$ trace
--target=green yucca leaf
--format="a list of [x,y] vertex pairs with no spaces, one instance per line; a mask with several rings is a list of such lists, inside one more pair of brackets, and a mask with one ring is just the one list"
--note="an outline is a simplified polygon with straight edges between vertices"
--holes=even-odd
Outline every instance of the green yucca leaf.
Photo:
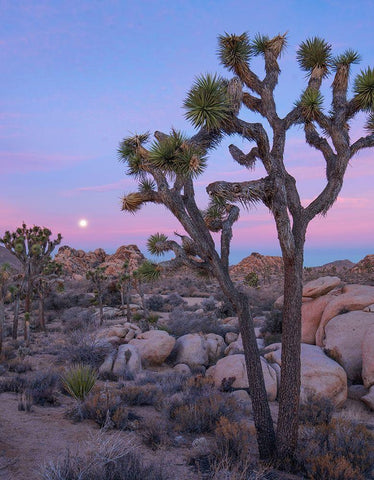
[[324,77],[328,74],[328,69],[331,64],[332,59],[331,52],[331,45],[329,44],[323,39],[316,37],[314,37],[301,43],[299,48],[297,51],[297,60],[301,69],[308,72],[311,73],[315,67],[325,69]]
[[207,164],[207,160],[205,156],[200,153],[197,149],[187,144],[178,154],[176,158],[175,165],[175,172],[182,175],[196,177],[202,173],[205,169]]
[[352,64],[357,64],[361,61],[361,57],[359,53],[351,49],[347,49],[343,54],[337,56],[332,59],[332,68],[336,71],[339,66],[344,65],[348,66]]
[[154,281],[158,279],[160,277],[161,273],[161,268],[159,265],[155,264],[148,260],[145,260],[139,267],[137,270],[137,275],[141,277],[143,279],[147,281]]
[[359,75],[355,78],[353,89],[355,96],[354,98],[358,105],[361,110],[369,111],[374,109],[374,69],[369,67],[365,70],[362,70]]
[[87,365],[81,364],[77,364],[72,367],[61,377],[63,385],[66,391],[73,397],[77,400],[83,401],[87,395],[92,389],[96,382],[97,378],[96,371],[91,367]]
[[253,53],[256,56],[261,55],[259,54],[264,55],[265,51],[268,46],[270,40],[268,36],[259,33],[257,34],[256,34],[251,44]]
[[155,191],[156,185],[156,184],[153,180],[149,179],[143,179],[139,184],[139,192],[144,193]]
[[139,156],[136,153],[127,158],[127,165],[128,167],[125,174],[139,178],[142,178],[145,174],[144,170],[143,169],[143,159]]
[[300,107],[303,118],[307,121],[311,121],[315,119],[321,111],[323,103],[323,97],[319,91],[314,89],[306,89],[302,94],[300,98],[296,103],[296,107]]
[[365,125],[365,128],[369,133],[374,134],[374,112],[371,112],[369,116]]
[[234,71],[241,64],[247,64],[249,61],[252,54],[251,46],[249,40],[247,32],[239,35],[225,33],[225,35],[218,35],[218,56],[222,64],[231,71]]
[[135,155],[138,147],[148,142],[151,134],[147,132],[143,134],[137,134],[131,137],[124,138],[120,144],[118,150],[118,154],[120,161],[127,161],[131,157]]
[[152,145],[150,152],[149,160],[153,166],[162,170],[171,172],[174,171],[176,159],[181,147],[186,141],[186,137],[184,137],[182,133],[172,130],[169,136],[164,139],[160,141],[155,141]]
[[130,193],[122,197],[122,211],[127,211],[134,214],[141,208],[143,202],[143,198],[141,194],[138,192],[133,192],[135,193]]
[[164,252],[169,251],[169,248],[164,244],[168,241],[168,237],[164,234],[160,233],[156,233],[156,234],[151,235],[147,241],[147,248],[149,252],[153,255],[161,256]]
[[222,125],[230,119],[230,104],[227,95],[227,82],[219,76],[207,74],[208,75],[197,77],[184,103],[184,107],[187,111],[184,116],[197,128],[205,127],[209,130],[219,130]]

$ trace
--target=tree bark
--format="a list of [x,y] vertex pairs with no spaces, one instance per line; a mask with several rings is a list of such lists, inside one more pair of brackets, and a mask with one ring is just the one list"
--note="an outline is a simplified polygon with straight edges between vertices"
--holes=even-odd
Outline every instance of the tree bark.
[[18,332],[19,309],[20,305],[20,299],[19,294],[17,294],[15,299],[14,314],[13,320],[12,337],[15,340],[17,340]]
[[3,345],[3,333],[5,318],[5,314],[4,299],[1,295],[0,302],[0,356],[2,355]]
[[40,295],[39,300],[39,321],[41,329],[45,332],[46,331],[45,320],[44,303],[44,299],[42,295]]
[[102,294],[101,289],[98,288],[98,294],[99,312],[100,326],[102,326],[103,322],[103,309]]
[[292,457],[296,449],[298,438],[299,410],[301,377],[301,361],[300,357],[301,347],[301,317],[302,295],[303,253],[303,240],[296,247],[294,256],[283,257],[284,265],[284,305],[283,310],[282,333],[281,374],[281,381],[278,395],[279,403],[279,411],[277,429],[277,452],[278,458],[283,459]]
[[254,420],[257,433],[257,439],[260,457],[262,459],[268,459],[274,457],[276,450],[276,439],[269,405],[265,385],[260,356],[258,349],[252,316],[249,307],[247,298],[244,294],[240,294],[237,306],[240,330],[242,338],[250,394],[252,401]]

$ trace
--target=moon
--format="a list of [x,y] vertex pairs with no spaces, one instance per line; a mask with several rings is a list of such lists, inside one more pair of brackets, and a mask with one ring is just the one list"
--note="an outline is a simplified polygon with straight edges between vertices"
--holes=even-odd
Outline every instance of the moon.
[[80,219],[78,223],[79,227],[82,228],[86,228],[88,224],[88,221],[85,219]]

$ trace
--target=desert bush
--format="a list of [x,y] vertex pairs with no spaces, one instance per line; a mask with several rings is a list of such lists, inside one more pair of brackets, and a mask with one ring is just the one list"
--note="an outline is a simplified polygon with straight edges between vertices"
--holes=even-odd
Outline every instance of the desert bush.
[[73,332],[77,330],[83,330],[90,326],[94,324],[94,320],[93,315],[94,311],[91,309],[84,308],[76,306],[64,311],[61,317],[61,321],[64,326],[64,330],[67,332]]
[[164,306],[165,302],[163,297],[159,294],[155,294],[147,298],[145,303],[148,310],[157,311],[163,311]]
[[147,371],[141,375],[137,376],[136,381],[136,385],[144,386],[150,384],[156,385],[160,389],[164,396],[170,396],[185,389],[187,380],[189,377],[188,375],[182,374],[176,372],[172,372],[160,373]]
[[174,308],[178,306],[180,306],[187,303],[179,294],[175,293],[171,293],[166,297],[165,302],[166,303],[172,308]]
[[259,278],[256,272],[252,271],[251,271],[244,277],[244,281],[247,286],[250,287],[258,287],[259,283]]
[[214,314],[210,313],[201,314],[197,314],[194,312],[186,312],[180,307],[176,307],[170,314],[167,324],[167,331],[171,334],[177,337],[190,333],[196,333],[200,332],[205,333],[215,333],[224,336],[227,330],[224,326],[222,326]]
[[312,480],[365,480],[364,476],[360,472],[359,470],[352,467],[348,460],[342,457],[337,458],[328,453],[328,454],[318,456],[312,460],[309,473],[308,478]]
[[150,405],[154,406],[159,407],[162,401],[162,391],[160,387],[152,384],[145,385],[124,385],[121,390],[121,400],[128,405],[135,406],[141,406]]
[[25,373],[32,370],[31,364],[26,360],[24,360],[20,358],[16,358],[11,360],[8,362],[8,370],[12,372],[19,373],[17,374]]
[[81,364],[77,364],[72,366],[61,378],[62,384],[65,390],[74,398],[79,401],[83,401],[88,394],[92,389],[95,384],[97,379],[97,375],[95,370],[87,365]]
[[216,303],[213,296],[208,297],[210,298],[205,299],[201,302],[201,306],[205,312],[212,312],[216,310]]
[[94,368],[98,368],[103,362],[109,352],[110,345],[105,345],[96,340],[95,335],[85,330],[79,330],[70,333],[70,334],[66,339],[65,343],[60,352],[60,360],[64,361],[68,361],[73,364],[81,363],[82,364],[88,365]]
[[223,416],[218,420],[215,430],[215,438],[216,448],[214,452],[215,461],[218,462],[226,461],[231,468],[235,465],[243,464],[243,466],[248,464],[248,460],[250,456],[250,451],[249,446],[253,433],[247,423],[243,422],[230,421],[227,417]]
[[28,381],[28,388],[32,397],[33,404],[44,406],[45,405],[60,405],[56,393],[56,391],[60,385],[60,377],[56,372],[50,371],[48,372],[41,372],[36,374],[32,379]]
[[145,464],[140,454],[135,451],[134,445],[129,442],[127,443],[119,437],[114,437],[114,439],[108,438],[104,440],[100,440],[100,445],[94,447],[93,451],[84,456],[79,454],[73,455],[68,451],[56,461],[49,462],[42,470],[41,476],[42,480],[167,480],[167,477],[160,465],[156,464],[149,465]]
[[26,389],[27,383],[26,378],[18,376],[14,377],[11,377],[0,380],[0,393],[9,392],[16,393],[20,393]]
[[[319,479],[318,475],[326,469],[326,458],[331,459],[336,466],[336,472],[343,469],[337,466],[342,465],[341,459],[345,459],[349,464],[353,470],[357,470],[359,474],[364,476],[369,475],[374,467],[374,436],[364,425],[357,425],[349,421],[341,419],[334,419],[328,424],[323,423],[314,428],[305,428],[302,440],[302,444],[300,456],[302,465],[308,478]],[[332,477],[340,480],[340,477]],[[349,477],[341,477],[345,480]]]
[[156,450],[167,443],[167,432],[162,428],[160,428],[160,419],[148,419],[145,425],[143,425],[141,432],[142,443],[152,450]]
[[282,332],[282,321],[283,315],[281,310],[273,309],[271,311],[266,313],[265,318],[265,322],[261,330],[262,333],[281,334]]
[[311,394],[307,397],[306,401],[301,404],[299,410],[299,419],[301,423],[314,425],[327,424],[331,423],[332,416],[334,412],[334,405],[330,399],[325,397],[321,397],[315,394]]

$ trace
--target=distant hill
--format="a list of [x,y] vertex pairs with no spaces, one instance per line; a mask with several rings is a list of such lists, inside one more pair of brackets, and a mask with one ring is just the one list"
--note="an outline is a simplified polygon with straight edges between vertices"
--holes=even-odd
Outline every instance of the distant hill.
[[0,247],[0,265],[4,264],[5,263],[9,263],[14,269],[18,270],[21,268],[21,264],[17,258],[8,251],[5,247],[1,246]]
[[267,277],[270,275],[283,275],[283,264],[282,257],[276,256],[266,256],[256,252],[253,252],[247,257],[241,260],[238,264],[231,267],[230,269],[230,273],[237,277],[243,277],[250,272],[256,272],[258,276]]

